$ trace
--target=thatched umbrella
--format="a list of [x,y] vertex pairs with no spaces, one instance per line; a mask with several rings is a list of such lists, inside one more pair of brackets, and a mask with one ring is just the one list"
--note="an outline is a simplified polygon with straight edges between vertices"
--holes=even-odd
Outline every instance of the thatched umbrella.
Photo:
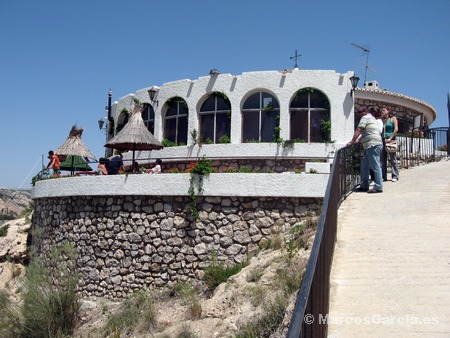
[[143,104],[136,104],[132,111],[131,115],[128,122],[121,131],[105,144],[105,147],[116,149],[122,151],[133,151],[132,160],[132,168],[134,168],[135,156],[135,150],[158,150],[163,148],[163,146],[148,130],[144,123],[142,116]]
[[82,128],[77,128],[75,124],[71,129],[68,137],[64,144],[55,150],[55,155],[72,155],[71,174],[74,170],[74,166],[73,162],[74,158],[73,156],[78,156],[86,158],[90,158],[96,161],[96,158],[85,146],[81,138],[82,133],[84,129]]

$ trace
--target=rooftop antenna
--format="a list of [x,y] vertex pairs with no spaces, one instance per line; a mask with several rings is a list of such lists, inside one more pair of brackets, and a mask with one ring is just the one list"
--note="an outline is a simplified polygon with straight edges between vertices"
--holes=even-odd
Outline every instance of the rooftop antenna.
[[300,53],[300,56],[297,52],[297,48],[295,51],[295,56],[291,56],[290,59],[294,59],[295,61],[294,68],[298,68],[297,60],[302,56]]
[[364,86],[366,83],[367,72],[369,65],[368,67],[368,62],[370,49],[364,47],[356,44],[355,43],[351,43],[351,45],[362,50],[362,51],[366,53],[366,63],[365,67],[364,82]]

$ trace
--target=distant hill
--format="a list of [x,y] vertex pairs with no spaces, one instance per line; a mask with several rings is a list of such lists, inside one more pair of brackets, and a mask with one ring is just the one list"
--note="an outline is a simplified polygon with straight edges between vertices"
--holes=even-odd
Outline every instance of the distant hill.
[[31,190],[16,189],[12,189],[0,188],[0,224],[2,224],[6,221],[14,219],[20,218],[23,211],[28,208],[31,201]]

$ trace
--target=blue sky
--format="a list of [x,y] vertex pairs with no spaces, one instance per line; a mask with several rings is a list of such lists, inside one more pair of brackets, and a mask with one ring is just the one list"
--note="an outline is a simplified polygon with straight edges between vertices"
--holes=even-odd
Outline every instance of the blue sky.
[[248,71],[293,69],[294,61],[290,59],[297,49],[300,55],[299,69],[328,69],[344,72],[354,69],[363,83],[366,54],[351,43],[370,49],[367,80],[377,80],[382,88],[417,98],[430,104],[438,111],[438,117],[432,127],[448,126],[447,95],[450,89],[450,0],[383,0],[371,1],[349,0],[332,1],[274,0],[163,0],[94,0],[69,1],[57,0],[0,0],[0,147],[3,157],[0,173],[0,187],[31,188],[31,178],[42,168],[42,154],[46,165],[48,150],[57,148],[64,143],[73,124],[84,129],[82,137],[85,146],[98,157],[104,154],[105,135],[98,130],[97,120],[103,117],[109,89],[113,91],[113,101],[142,88],[182,79],[193,79],[207,75],[210,69],[216,68],[223,73],[239,74]]

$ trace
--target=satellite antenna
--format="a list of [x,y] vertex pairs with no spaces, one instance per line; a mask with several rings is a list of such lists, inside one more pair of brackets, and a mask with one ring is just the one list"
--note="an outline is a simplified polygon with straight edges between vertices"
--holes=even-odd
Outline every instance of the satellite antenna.
[[362,50],[362,51],[366,53],[366,63],[365,67],[364,82],[364,86],[366,83],[367,72],[369,65],[368,67],[368,62],[370,49],[364,47],[356,44],[355,43],[351,43],[351,45],[357,48]]
[[290,59],[294,59],[295,61],[295,63],[294,68],[298,68],[298,66],[297,62],[298,58],[302,56],[301,54],[299,55],[298,56],[297,50],[296,48],[295,52],[295,56],[290,57]]

